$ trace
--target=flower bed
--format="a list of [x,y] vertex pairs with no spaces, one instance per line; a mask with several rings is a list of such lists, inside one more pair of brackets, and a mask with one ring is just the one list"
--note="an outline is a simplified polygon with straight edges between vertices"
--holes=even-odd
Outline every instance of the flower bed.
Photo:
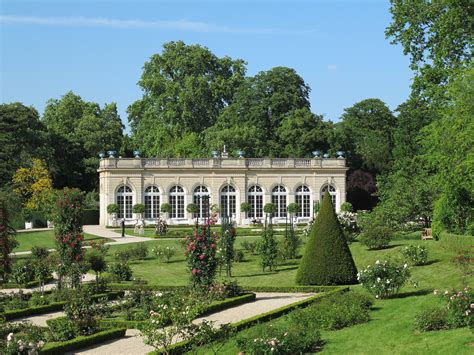
[[[62,301],[60,302],[54,302],[46,305],[30,307],[27,308],[11,310],[0,313],[0,316],[4,316],[6,320],[10,320],[18,318],[58,311],[62,310],[66,302]],[[92,296],[92,300],[98,300],[105,297],[109,300],[115,299],[123,295],[123,291],[112,291],[107,293],[97,294]]]
[[107,329],[88,336],[81,336],[67,341],[59,342],[48,343],[40,350],[39,354],[46,354],[50,355],[55,354],[63,354],[67,352],[90,346],[98,344],[108,340],[119,338],[125,336],[126,328],[116,328],[112,329]]

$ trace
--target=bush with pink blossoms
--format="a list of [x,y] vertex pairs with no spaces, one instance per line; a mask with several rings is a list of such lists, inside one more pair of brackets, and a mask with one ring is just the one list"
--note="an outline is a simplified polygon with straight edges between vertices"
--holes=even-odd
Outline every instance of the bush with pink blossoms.
[[192,233],[185,237],[186,243],[186,250],[185,254],[187,259],[188,267],[191,274],[191,281],[193,286],[204,287],[208,287],[213,284],[218,264],[218,260],[216,254],[218,239],[218,235],[210,230],[210,226],[206,225],[201,225]]

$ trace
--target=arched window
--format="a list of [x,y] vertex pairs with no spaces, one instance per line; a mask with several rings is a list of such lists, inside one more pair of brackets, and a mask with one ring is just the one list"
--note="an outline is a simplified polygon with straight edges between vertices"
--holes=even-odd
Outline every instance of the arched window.
[[117,189],[116,198],[116,203],[119,208],[118,218],[132,218],[132,214],[133,194],[132,189],[126,185],[122,185]]
[[310,191],[308,187],[304,185],[300,185],[296,190],[295,203],[300,206],[300,210],[297,214],[297,217],[310,217],[311,215],[311,195]]
[[169,202],[171,206],[171,218],[183,218],[185,217],[184,208],[185,200],[184,202],[185,196],[184,189],[180,186],[173,186],[170,191],[169,200]]
[[248,216],[250,218],[263,218],[263,198],[264,194],[262,189],[260,186],[254,185],[256,186],[251,186],[248,191],[248,202],[250,205],[250,210]]
[[202,218],[206,217],[204,212],[209,210],[209,198],[203,198],[201,197],[205,196],[209,197],[209,192],[207,187],[200,185],[202,186],[198,186],[194,189],[193,198],[193,202],[198,208],[197,216],[198,218]]
[[148,186],[145,190],[144,196],[145,206],[145,218],[151,219],[155,219],[159,218],[160,208],[160,192],[158,186]]
[[230,185],[226,185],[221,189],[220,194],[220,201],[221,215],[227,217],[231,217],[235,216],[236,212],[236,192],[234,187]]
[[328,191],[331,198],[331,199],[334,209],[336,209],[336,189],[333,185],[325,184],[321,189],[321,202],[326,191]]
[[278,185],[273,188],[272,193],[272,204],[274,204],[276,208],[276,211],[274,217],[286,217],[287,213],[287,192],[285,187],[281,185]]

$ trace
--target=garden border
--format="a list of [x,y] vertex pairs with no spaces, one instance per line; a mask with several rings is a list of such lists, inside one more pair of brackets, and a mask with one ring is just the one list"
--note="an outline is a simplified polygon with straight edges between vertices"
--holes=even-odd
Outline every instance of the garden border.
[[[231,323],[231,326],[236,328],[237,332],[256,324],[274,319],[286,314],[296,309],[308,306],[312,303],[334,294],[346,292],[350,289],[349,286],[330,286],[334,289],[321,293],[320,293],[308,298],[276,309],[241,321],[235,323]],[[170,354],[181,354],[190,349],[192,345],[192,339],[188,339],[174,344],[170,348]],[[147,354],[150,355],[157,355],[164,353],[158,349]]]
[[54,342],[48,343],[38,352],[41,354],[46,354],[50,355],[55,354],[63,354],[68,351],[76,350],[82,348],[99,344],[105,341],[125,336],[127,328],[114,328],[112,329],[107,329],[88,336],[80,336],[70,340],[61,342]]
[[[203,311],[198,314],[198,317],[204,316],[210,314],[236,306],[255,301],[256,297],[255,293],[246,293],[239,296],[233,297],[225,300],[219,301],[214,302],[208,305]],[[126,320],[112,320],[102,319],[100,322],[100,326],[104,328],[121,327],[125,327],[128,329],[139,329],[144,323],[144,321]]]
[[[62,310],[66,302],[62,301],[60,302],[54,302],[47,305],[39,306],[35,306],[21,309],[11,310],[0,313],[0,317],[4,317],[6,321],[18,318],[30,316],[43,314]],[[101,298],[105,297],[109,300],[113,300],[121,296],[125,293],[122,291],[110,291],[110,292],[92,295],[92,300],[96,301]]]

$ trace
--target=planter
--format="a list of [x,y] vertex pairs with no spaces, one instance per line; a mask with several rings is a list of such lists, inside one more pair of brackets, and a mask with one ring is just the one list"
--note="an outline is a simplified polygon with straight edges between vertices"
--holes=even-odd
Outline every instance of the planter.
[[53,228],[53,222],[49,220],[47,220],[47,228]]
[[25,229],[33,229],[33,222],[25,222]]

